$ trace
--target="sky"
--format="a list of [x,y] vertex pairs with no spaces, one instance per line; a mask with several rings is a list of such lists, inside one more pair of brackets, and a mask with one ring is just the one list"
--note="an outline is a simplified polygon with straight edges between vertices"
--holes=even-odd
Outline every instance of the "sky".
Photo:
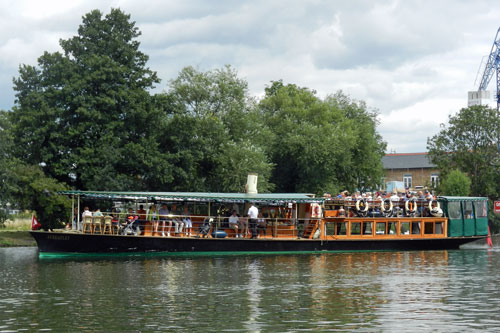
[[[9,110],[15,105],[15,93],[12,88],[12,79],[17,76],[20,64],[36,65],[38,57],[45,52],[61,51],[59,40],[75,36],[83,15],[97,8],[107,15],[111,8],[119,8],[130,15],[142,34],[139,38],[141,51],[150,56],[148,66],[157,73],[162,82],[155,88],[157,92],[165,91],[169,81],[175,78],[184,66],[193,66],[204,72],[229,64],[248,82],[250,95],[260,98],[271,81],[279,80],[315,90],[320,98],[341,90],[355,100],[360,100],[379,113],[378,131],[387,143],[387,153],[426,152],[427,138],[439,133],[441,123],[447,123],[448,117],[467,106],[467,91],[477,90],[482,72],[478,70],[484,57],[488,56],[500,24],[500,7],[497,0],[432,0],[381,1],[369,0],[288,0],[284,1],[266,0],[239,1],[219,0],[140,0],[0,0],[0,109]],[[494,90],[494,78],[487,89]],[[488,103],[495,108],[495,100]]]

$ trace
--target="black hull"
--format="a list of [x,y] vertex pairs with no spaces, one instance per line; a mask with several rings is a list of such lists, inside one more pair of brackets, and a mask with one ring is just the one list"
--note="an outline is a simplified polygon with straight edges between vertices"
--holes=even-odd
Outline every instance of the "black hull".
[[338,240],[329,241],[296,239],[249,239],[227,238],[222,239],[212,238],[188,238],[108,235],[30,231],[36,241],[40,252],[89,253],[159,252],[229,252],[233,253],[242,252],[308,252],[331,251],[361,251],[408,250],[431,250],[458,249],[460,245],[483,238],[483,236],[468,237],[396,239]]

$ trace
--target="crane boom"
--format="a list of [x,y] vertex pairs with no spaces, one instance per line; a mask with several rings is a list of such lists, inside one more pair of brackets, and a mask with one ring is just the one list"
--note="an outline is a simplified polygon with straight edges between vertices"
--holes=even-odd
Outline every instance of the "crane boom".
[[496,90],[497,110],[499,109],[500,103],[500,79],[499,74],[500,56],[500,35],[499,37],[500,27],[497,31],[488,59],[482,76],[478,91],[486,91],[489,84],[494,73],[496,73],[497,88]]

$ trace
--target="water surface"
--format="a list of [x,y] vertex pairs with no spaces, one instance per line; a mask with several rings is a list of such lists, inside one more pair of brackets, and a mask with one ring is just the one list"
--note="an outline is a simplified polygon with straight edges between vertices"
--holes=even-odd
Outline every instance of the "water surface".
[[150,257],[146,256],[73,258],[51,259],[39,258],[36,247],[0,249],[0,331],[44,330],[63,331],[165,331],[169,330],[192,331],[297,331],[301,330],[382,331],[453,331],[494,330],[500,328],[500,292],[497,287],[500,274],[500,250],[467,250],[443,251],[333,253],[308,255],[215,256],[211,257]]

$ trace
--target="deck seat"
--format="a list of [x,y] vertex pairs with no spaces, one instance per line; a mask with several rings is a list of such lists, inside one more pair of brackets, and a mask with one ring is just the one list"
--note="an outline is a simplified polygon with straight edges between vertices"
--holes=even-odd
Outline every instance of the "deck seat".
[[106,234],[107,231],[110,234],[112,234],[112,225],[111,220],[112,222],[112,217],[110,216],[105,216],[104,219],[104,223],[103,234]]
[[93,233],[93,229],[92,216],[84,216],[82,232],[85,233],[88,228],[88,233]]

